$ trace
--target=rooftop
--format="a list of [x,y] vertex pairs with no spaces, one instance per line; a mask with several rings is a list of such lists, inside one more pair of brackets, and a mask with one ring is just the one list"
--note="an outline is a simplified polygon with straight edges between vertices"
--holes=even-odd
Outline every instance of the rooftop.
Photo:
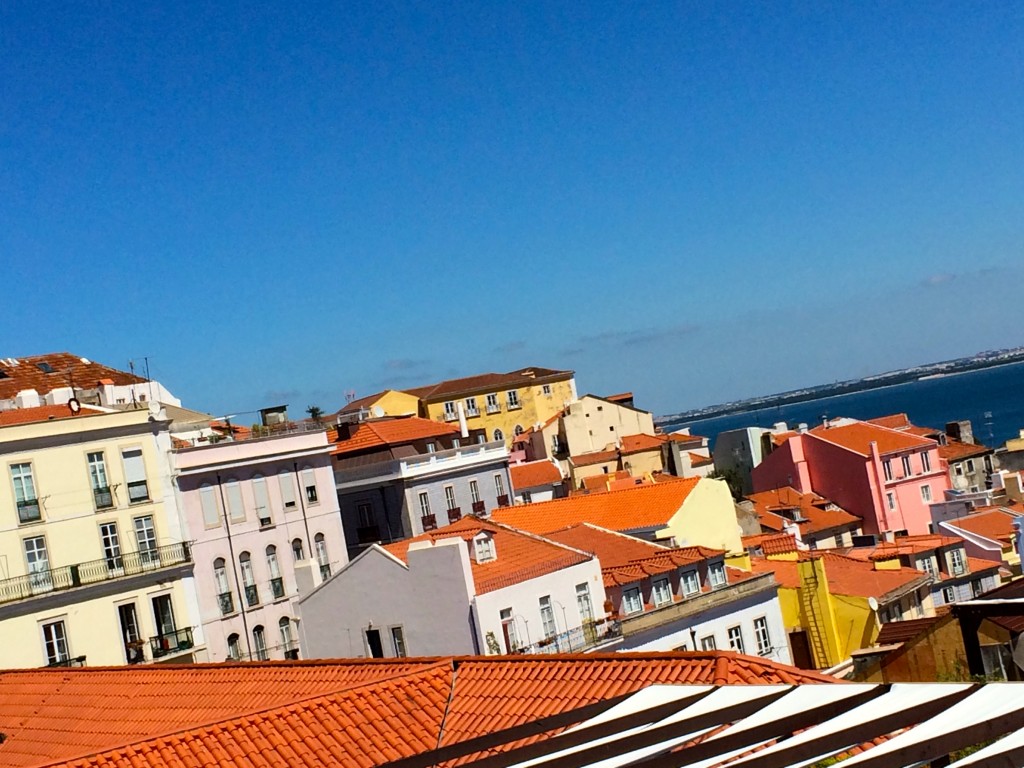
[[89,406],[83,406],[77,414],[72,412],[67,405],[46,405],[36,407],[7,410],[0,410],[0,427],[79,417],[109,412],[101,409],[93,408]]
[[917,569],[906,568],[875,570],[872,563],[831,552],[822,552],[811,554],[802,554],[798,561],[751,558],[752,570],[756,573],[774,572],[777,581],[783,588],[798,589],[800,585],[797,563],[811,559],[823,559],[831,593],[864,598],[873,597],[884,602],[887,596],[896,593],[901,594],[915,586],[915,582],[926,583],[928,576]]
[[673,551],[667,547],[613,531],[588,523],[579,523],[560,530],[548,533],[544,537],[574,548],[592,553],[597,556],[603,568],[613,568],[624,565],[632,561]]
[[495,520],[521,529],[543,534],[584,522],[612,530],[624,532],[663,527],[673,518],[701,478],[689,478],[670,482],[639,485],[624,489],[589,495],[576,495],[563,499],[498,509],[492,514]]
[[810,534],[861,523],[862,519],[839,508],[828,500],[814,493],[802,493],[791,487],[785,487],[751,494],[746,497],[753,503],[761,525],[771,531],[781,532],[788,517],[781,513],[787,510],[799,510],[799,515],[807,521],[799,523],[801,534]]
[[477,563],[470,550],[470,563],[477,595],[482,594],[533,579],[590,560],[589,555],[547,539],[469,515],[450,525],[411,538],[385,545],[384,549],[406,562],[410,543],[427,541],[433,542],[456,537],[469,542],[483,530],[493,535],[495,559]]
[[725,651],[657,654],[593,654],[508,657],[405,659],[401,663],[379,660],[303,661],[185,666],[136,666],[119,668],[39,669],[0,672],[0,730],[7,736],[0,746],[0,761],[13,768],[55,765],[171,768],[258,765],[295,766],[326,764],[369,767],[630,693],[653,684],[779,684],[835,682],[831,677]]
[[1013,526],[1014,514],[997,508],[976,512],[967,516],[945,521],[944,525],[1003,543],[1008,543],[1012,541],[1015,534]]
[[529,386],[554,380],[566,380],[573,377],[574,371],[549,369],[538,367],[528,367],[505,373],[487,373],[443,381],[427,386],[403,390],[429,402],[456,396]]
[[618,450],[604,450],[575,455],[570,457],[570,461],[575,467],[589,466],[602,463],[611,462],[617,462],[619,457]]
[[410,443],[432,437],[460,435],[460,427],[456,424],[447,424],[411,416],[403,416],[367,420],[357,424],[349,437],[341,438],[336,431],[332,440],[335,445],[332,455],[345,455],[385,447]]
[[102,379],[118,386],[146,383],[144,378],[100,364],[67,352],[59,352],[19,358],[0,358],[0,399],[13,399],[21,390],[32,389],[42,396],[53,390],[73,385],[79,389],[95,389]]
[[808,434],[864,456],[870,455],[870,444],[873,442],[877,444],[879,454],[884,455],[904,451],[933,447],[937,445],[934,440],[916,436],[867,422],[856,421],[842,426],[815,427]]
[[560,470],[556,464],[547,460],[512,464],[509,468],[513,489],[520,490],[561,483],[563,479]]

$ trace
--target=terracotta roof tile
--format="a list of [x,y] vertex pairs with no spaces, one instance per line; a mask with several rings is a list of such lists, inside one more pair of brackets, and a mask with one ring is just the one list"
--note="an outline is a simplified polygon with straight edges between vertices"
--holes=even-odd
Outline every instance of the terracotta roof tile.
[[812,534],[863,523],[861,519],[837,507],[826,499],[812,492],[803,494],[791,487],[785,487],[752,494],[745,497],[753,503],[762,528],[779,532],[784,531],[784,524],[788,517],[780,513],[784,510],[799,510],[799,515],[807,520],[798,524],[802,534]]
[[712,457],[706,456],[693,452],[688,452],[692,467],[701,467],[711,465],[715,462]]
[[[825,569],[831,592],[837,595],[882,599],[891,593],[910,589],[916,582],[927,583],[928,576],[912,568],[906,568],[875,570],[873,564],[831,552],[802,555],[801,560],[824,558]],[[799,589],[798,561],[770,560],[752,557],[751,561],[753,573],[772,572],[781,586],[793,589]]]
[[609,450],[605,451],[598,451],[571,456],[570,460],[573,465],[578,467],[595,465],[596,464],[610,462],[617,462],[619,455],[617,450]]
[[625,489],[589,495],[576,495],[563,499],[498,509],[493,512],[493,519],[515,527],[543,534],[583,522],[622,532],[662,527],[672,519],[701,478],[687,478],[673,482],[646,484]]
[[588,523],[580,523],[563,529],[545,534],[547,538],[577,549],[593,553],[601,563],[602,568],[614,568],[638,560],[672,551],[671,549],[655,543],[642,540]]
[[895,430],[906,429],[912,425],[906,413],[898,413],[866,420],[867,422]]
[[583,478],[582,481],[585,491],[591,492],[600,491],[607,491],[616,481],[633,479],[628,470],[617,470],[613,473],[603,474]]
[[95,415],[106,412],[85,406],[76,414],[72,413],[67,405],[46,405],[35,407],[0,411],[0,427],[7,426]]
[[533,488],[548,485],[553,485],[561,483],[563,479],[560,470],[557,465],[550,461],[542,460],[538,461],[509,465],[513,489],[519,490]]
[[946,521],[946,525],[958,529],[1004,543],[1012,541],[1014,535],[1013,522],[1015,515],[995,508],[989,511],[977,512],[967,516]]
[[943,615],[923,618],[883,623],[878,636],[875,641],[875,645],[881,646],[902,643],[915,638],[929,629],[945,617]]
[[895,558],[904,555],[919,554],[932,551],[942,547],[954,546],[963,543],[963,540],[957,537],[932,534],[921,534],[923,535],[903,536],[899,537],[893,542],[880,542],[872,548],[856,548],[858,559],[866,559],[875,561]]
[[871,442],[877,443],[879,454],[883,455],[905,450],[917,449],[936,446],[935,441],[865,422],[855,422],[851,424],[826,428],[822,426],[814,428],[808,434],[864,456],[869,456],[869,446]]
[[[41,396],[53,390],[69,386],[69,381],[73,381],[76,388],[94,389],[101,380],[106,379],[119,386],[146,383],[144,378],[97,363],[85,359],[67,352],[61,352],[18,358],[18,365],[12,365],[4,358],[0,358],[0,399],[12,399],[20,390],[33,389]],[[50,373],[45,372],[39,365],[52,369]]]
[[573,375],[573,371],[549,369],[537,367],[528,367],[507,373],[487,373],[455,379],[446,380],[438,383],[405,391],[418,397],[427,402],[434,402],[458,395],[529,386],[554,380],[570,379]]
[[947,438],[945,446],[940,444],[938,450],[940,457],[944,459],[948,462],[954,462],[964,460],[973,457],[979,457],[992,452],[994,450],[981,444],[966,443]]
[[761,548],[765,555],[776,555],[793,553],[799,551],[797,545],[795,536],[788,534],[777,534],[763,537],[760,543]]
[[638,434],[621,436],[621,443],[620,452],[624,455],[655,450],[659,450],[665,443],[668,439],[666,435],[652,435],[642,433]]
[[479,563],[470,555],[471,567],[477,594],[482,594],[545,575],[590,560],[590,556],[543,538],[470,515],[455,523],[412,538],[386,545],[385,549],[405,562],[411,542],[436,541],[456,537],[468,542],[482,531],[489,531],[493,536],[496,559]]
[[335,446],[332,455],[345,455],[387,446],[401,445],[431,437],[436,437],[456,435],[461,432],[458,426],[410,416],[368,420],[358,424],[350,437],[340,440],[336,431],[332,441]]

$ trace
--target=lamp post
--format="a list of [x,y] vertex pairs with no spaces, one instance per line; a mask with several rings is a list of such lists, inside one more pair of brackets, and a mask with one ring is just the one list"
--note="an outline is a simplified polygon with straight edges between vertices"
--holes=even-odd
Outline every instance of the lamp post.
[[532,642],[530,636],[528,625],[528,620],[518,614],[514,614],[514,618],[519,618],[523,623],[526,631],[527,643],[528,648],[532,646]]
[[[554,603],[559,606],[563,614],[563,623],[565,630],[566,639],[569,644],[569,650],[571,653],[571,642],[569,642],[569,629],[566,614],[566,610],[563,604],[557,600],[553,600]],[[561,652],[560,644],[558,640],[557,625],[556,626],[556,650]]]

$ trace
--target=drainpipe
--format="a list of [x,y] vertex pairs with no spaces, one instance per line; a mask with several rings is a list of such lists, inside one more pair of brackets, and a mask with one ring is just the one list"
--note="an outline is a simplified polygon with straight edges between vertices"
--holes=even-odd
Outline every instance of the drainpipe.
[[251,640],[247,624],[245,586],[240,577],[237,559],[234,553],[229,516],[227,512],[227,506],[222,484],[222,478],[218,472],[216,477],[226,531],[230,558],[232,565],[232,570],[236,580],[236,586],[240,586],[239,595],[239,606],[248,655],[251,661],[252,653]]
[[301,511],[306,535],[307,545],[310,549],[310,556],[312,556],[314,551],[314,544],[310,535],[305,504],[305,490],[302,484],[297,461],[292,463],[299,491],[299,498]]

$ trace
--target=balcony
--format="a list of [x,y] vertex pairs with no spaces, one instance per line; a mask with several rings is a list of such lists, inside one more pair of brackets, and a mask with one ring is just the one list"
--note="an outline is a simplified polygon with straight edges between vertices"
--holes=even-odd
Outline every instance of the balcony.
[[421,524],[423,531],[433,530],[437,528],[436,516],[432,514],[421,516]]
[[41,520],[41,511],[38,499],[34,498],[16,502],[20,524],[29,523]]
[[474,501],[472,504],[472,510],[473,514],[483,514],[486,510],[486,503],[483,501]]
[[258,589],[256,585],[248,585],[244,587],[244,591],[247,605],[250,607],[254,607],[260,604]]
[[455,507],[448,510],[447,513],[449,523],[454,523],[461,519],[462,516],[460,507]]
[[284,656],[286,660],[299,660],[299,649],[297,644],[293,641],[284,645]]
[[587,622],[583,625],[541,640],[517,651],[526,654],[550,654],[580,652],[606,644],[622,637],[622,629],[620,621],[600,620],[596,622]]
[[61,591],[156,571],[169,567],[191,562],[191,555],[188,543],[179,543],[140,552],[136,552],[32,573],[0,581],[0,603],[7,603],[57,591]]
[[331,567],[329,563],[325,563],[320,565],[320,575],[322,580],[325,580],[330,577],[331,573]]
[[218,602],[222,616],[226,616],[235,612],[233,597],[231,592],[218,594]]
[[458,421],[459,415],[457,411],[456,412],[444,411],[443,417],[445,422],[451,422]]
[[150,639],[152,658],[156,659],[191,649],[194,645],[191,628],[184,628],[165,634],[161,634]]
[[129,503],[140,503],[150,500],[147,481],[141,480],[127,483]]
[[506,494],[502,494],[497,497],[497,503],[499,507],[505,507],[509,506],[509,496]]
[[368,544],[380,541],[379,527],[376,525],[368,525],[366,526],[361,526],[356,529],[357,540],[359,544]]
[[486,406],[486,414],[495,414],[500,413],[501,409],[500,405],[495,403],[495,404],[488,403]]
[[98,487],[93,489],[94,503],[97,510],[112,508],[114,505],[113,493],[109,487]]
[[270,580],[271,589],[273,598],[275,600],[281,599],[285,597],[285,591],[282,577],[277,577]]
[[84,667],[86,664],[86,655],[75,657],[71,657],[48,664],[47,667],[53,668],[56,667]]
[[517,401],[513,402],[509,401],[506,406],[508,411],[517,410],[522,408],[521,402]]
[[467,418],[478,417],[480,414],[479,408],[475,407],[471,409],[467,408],[465,414]]

